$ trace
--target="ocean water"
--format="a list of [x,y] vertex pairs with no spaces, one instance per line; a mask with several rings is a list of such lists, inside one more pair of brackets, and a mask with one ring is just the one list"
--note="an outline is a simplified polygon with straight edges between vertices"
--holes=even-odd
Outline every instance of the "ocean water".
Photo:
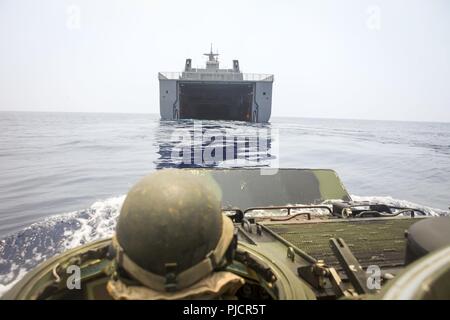
[[[0,295],[37,264],[60,252],[87,242],[109,236],[113,233],[118,212],[128,189],[142,176],[156,169],[171,167],[210,166],[243,166],[309,168],[332,168],[338,173],[349,192],[355,200],[371,200],[397,205],[421,208],[431,215],[446,215],[450,204],[450,123],[433,123],[291,118],[272,118],[270,124],[251,124],[238,122],[208,121],[165,122],[159,120],[159,115],[141,114],[24,113],[0,112]],[[209,158],[201,154],[197,158],[195,150],[210,151],[211,141],[219,142],[221,137],[226,145],[231,141],[231,157],[214,150]]]

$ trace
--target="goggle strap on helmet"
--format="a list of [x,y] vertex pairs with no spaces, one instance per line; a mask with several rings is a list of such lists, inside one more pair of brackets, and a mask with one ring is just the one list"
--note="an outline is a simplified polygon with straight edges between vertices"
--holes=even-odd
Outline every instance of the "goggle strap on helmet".
[[222,234],[215,249],[210,252],[202,261],[178,274],[174,272],[176,265],[172,263],[165,264],[167,272],[165,276],[161,276],[146,270],[142,268],[131,260],[126,254],[118,242],[116,237],[113,237],[113,245],[117,252],[117,263],[134,278],[145,286],[158,291],[170,291],[179,290],[190,286],[215,270],[221,263],[233,239],[234,233],[234,226],[231,220],[223,214]]

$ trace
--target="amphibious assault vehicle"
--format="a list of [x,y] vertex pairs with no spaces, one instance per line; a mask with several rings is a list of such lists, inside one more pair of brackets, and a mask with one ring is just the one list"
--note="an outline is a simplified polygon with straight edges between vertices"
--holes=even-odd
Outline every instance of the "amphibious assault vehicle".
[[[287,299],[450,299],[450,217],[430,217],[418,208],[393,207],[385,204],[353,201],[335,172],[330,170],[294,169],[281,169],[277,170],[253,168],[249,169],[186,169],[198,174],[207,174],[213,177],[222,189],[223,212],[233,220],[238,242],[233,261],[226,269],[244,278],[246,283],[236,293],[236,298],[246,300]],[[107,283],[114,275],[111,266],[114,256],[111,250],[111,239],[103,239],[68,251],[43,263],[28,274],[5,295],[3,299],[112,299],[106,288]],[[79,290],[71,290],[67,285],[72,274],[67,269],[74,265],[79,267],[81,285]]]

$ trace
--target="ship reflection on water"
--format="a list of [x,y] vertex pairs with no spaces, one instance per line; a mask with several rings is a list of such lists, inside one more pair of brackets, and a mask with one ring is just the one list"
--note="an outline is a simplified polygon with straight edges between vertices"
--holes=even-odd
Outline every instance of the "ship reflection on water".
[[184,121],[160,121],[155,140],[158,157],[155,163],[157,169],[166,168],[172,168],[231,167],[278,167],[278,130],[272,128],[269,123],[248,125],[248,123],[213,121],[182,120]]

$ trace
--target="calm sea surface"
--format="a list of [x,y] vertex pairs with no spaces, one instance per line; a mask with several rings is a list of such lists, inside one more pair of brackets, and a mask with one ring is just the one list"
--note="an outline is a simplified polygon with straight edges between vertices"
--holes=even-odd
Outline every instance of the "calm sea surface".
[[[429,214],[445,214],[450,203],[450,124],[321,119],[273,118],[270,124],[252,124],[215,121],[193,122],[164,122],[159,120],[159,115],[137,114],[26,113],[0,112],[0,240],[0,283],[0,294],[28,270],[52,255],[77,245],[110,235],[114,229],[118,210],[128,189],[142,176],[157,168],[193,166],[271,166],[305,168],[331,168],[337,171],[350,194],[356,199],[375,200],[402,205],[415,206],[426,209]],[[236,158],[243,158],[233,162],[228,159],[207,162],[203,159],[189,163],[178,151],[188,144],[205,148],[211,136],[221,136],[226,138],[233,137],[238,141],[257,136],[264,142],[265,148],[256,148],[246,144],[234,148]],[[182,137],[192,137],[191,143]]]

